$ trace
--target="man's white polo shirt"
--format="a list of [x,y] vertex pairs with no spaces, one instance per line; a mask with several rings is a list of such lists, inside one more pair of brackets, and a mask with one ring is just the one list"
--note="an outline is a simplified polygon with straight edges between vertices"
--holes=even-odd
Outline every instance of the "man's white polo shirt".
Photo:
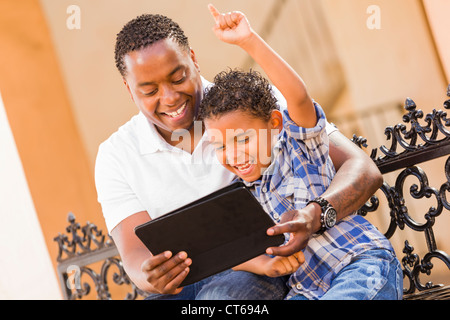
[[109,232],[124,219],[140,211],[147,211],[151,218],[154,219],[170,211],[210,193],[230,183],[235,176],[223,167],[218,161],[213,147],[207,140],[205,133],[192,154],[170,145],[160,136],[154,125],[149,123],[143,114],[139,113],[124,125],[107,140],[100,145],[96,161],[95,176],[98,197]]

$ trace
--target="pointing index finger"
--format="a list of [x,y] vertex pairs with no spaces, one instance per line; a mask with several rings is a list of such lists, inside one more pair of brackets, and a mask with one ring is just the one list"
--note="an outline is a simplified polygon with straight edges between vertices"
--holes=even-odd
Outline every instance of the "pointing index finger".
[[209,7],[210,12],[216,21],[217,21],[218,17],[220,16],[220,12],[211,4],[208,4],[208,9]]

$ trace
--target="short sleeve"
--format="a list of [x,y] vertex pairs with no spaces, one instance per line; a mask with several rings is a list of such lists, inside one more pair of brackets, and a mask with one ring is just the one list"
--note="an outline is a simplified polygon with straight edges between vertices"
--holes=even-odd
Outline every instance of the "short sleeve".
[[[284,97],[278,89],[274,86],[272,86],[272,93],[276,99],[277,100],[277,104],[280,110],[283,114],[287,109],[287,103]],[[330,123],[326,121],[326,131],[328,135],[332,134],[334,132],[339,130],[335,125]]]
[[98,200],[101,205],[105,221],[109,232],[123,220],[129,216],[138,212],[145,211],[144,207],[139,200],[127,181],[123,172],[120,159],[114,151],[114,147],[107,141],[100,145],[95,164],[95,182],[98,196]]
[[289,115],[288,110],[283,110],[283,120],[284,128],[289,136],[293,138],[298,140],[305,141],[316,137],[321,135],[326,129],[327,123],[324,111],[322,109],[318,103],[314,102],[313,101],[316,113],[318,119],[315,127],[309,128],[304,128],[299,126],[291,119]]
[[314,104],[318,120],[315,127],[307,128],[300,127],[291,119],[287,110],[284,110],[283,115],[283,122],[285,138],[290,146],[290,149],[296,154],[302,154],[308,158],[313,163],[318,164],[326,164],[329,154],[329,140],[327,132],[327,123],[324,111],[318,103],[314,102]]
[[339,130],[333,123],[329,123],[327,120],[326,125],[326,131],[328,136],[330,135],[334,132],[338,132]]

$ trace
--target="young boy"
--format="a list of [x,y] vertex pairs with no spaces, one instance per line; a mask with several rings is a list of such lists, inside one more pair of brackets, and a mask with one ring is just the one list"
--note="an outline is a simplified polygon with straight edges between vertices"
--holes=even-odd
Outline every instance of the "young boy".
[[400,265],[388,240],[361,216],[349,216],[336,224],[336,212],[328,202],[319,196],[328,188],[335,171],[328,154],[328,139],[325,129],[325,114],[319,105],[310,98],[302,80],[292,68],[263,41],[251,28],[244,14],[236,12],[221,15],[211,4],[209,8],[216,22],[214,29],[216,36],[224,42],[240,46],[261,66],[272,82],[281,91],[287,102],[287,109],[281,113],[277,108],[269,83],[256,72],[244,72],[232,70],[218,74],[203,99],[199,116],[204,120],[207,131],[216,148],[218,158],[225,167],[242,179],[273,219],[279,223],[282,214],[288,214],[307,205],[312,200],[322,207],[322,228],[320,233],[311,239],[303,252],[305,261],[296,271],[303,257],[297,255],[286,258],[278,257],[274,259],[266,255],[257,257],[233,269],[274,276],[294,272],[289,279],[290,290],[287,299],[317,299],[321,298],[340,299],[350,298],[361,299],[379,298],[384,299],[397,299],[401,297],[402,279]]

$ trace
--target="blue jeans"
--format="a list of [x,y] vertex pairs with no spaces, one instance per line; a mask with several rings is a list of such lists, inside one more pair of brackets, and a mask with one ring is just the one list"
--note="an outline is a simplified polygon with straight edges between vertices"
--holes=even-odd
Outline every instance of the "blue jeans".
[[[398,300],[402,299],[403,291],[403,273],[399,262],[395,255],[388,250],[380,249],[374,249],[366,252],[357,256],[345,267],[339,272],[333,280],[330,289],[319,299],[324,300]],[[293,300],[306,300],[308,299],[300,294],[289,299]]]
[[214,275],[203,280],[185,287],[178,295],[170,295],[152,294],[145,299],[149,300],[283,300],[289,290],[286,285],[287,277],[272,278],[253,274],[248,272],[227,270],[221,273]]

